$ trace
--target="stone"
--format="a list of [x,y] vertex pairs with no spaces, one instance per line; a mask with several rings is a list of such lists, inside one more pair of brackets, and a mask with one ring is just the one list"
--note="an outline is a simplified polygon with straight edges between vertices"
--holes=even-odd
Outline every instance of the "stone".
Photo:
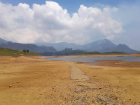
[[9,85],[9,88],[13,87],[11,86],[13,85]]

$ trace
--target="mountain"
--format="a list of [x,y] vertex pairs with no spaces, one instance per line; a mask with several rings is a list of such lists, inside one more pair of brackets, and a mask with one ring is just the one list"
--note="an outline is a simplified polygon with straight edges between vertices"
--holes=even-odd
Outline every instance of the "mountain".
[[100,50],[98,51],[103,52],[113,52],[117,51],[118,52],[122,52],[130,54],[134,53],[138,53],[138,51],[132,49],[127,46],[128,45],[123,44],[119,44],[119,45],[115,47],[107,48]]
[[6,43],[0,43],[0,47],[5,48],[9,48],[15,50],[19,50],[28,49],[29,51],[38,53],[43,52],[54,52],[57,50],[52,47],[42,46],[38,46],[34,44],[24,44],[18,43],[8,42]]
[[105,39],[103,40],[95,41],[95,42],[87,44],[82,46],[82,49],[86,51],[98,51],[108,48],[116,47],[117,46],[110,41],[110,40]]
[[53,47],[58,51],[64,50],[66,48],[72,48],[74,50],[78,49],[78,47],[79,49],[81,45],[79,45],[72,43],[61,42],[59,43],[35,43],[40,46],[41,45],[48,46],[52,46]]
[[4,43],[9,42],[5,40],[0,38],[0,43]]
[[91,52],[95,51],[102,52],[113,52],[111,51],[115,52],[113,51],[118,52],[122,52],[131,54],[132,53],[137,53],[138,51],[132,49],[127,46],[128,45],[123,44],[119,44],[118,46],[113,43],[109,40],[108,39],[104,39],[102,40],[96,41],[88,44],[82,45],[80,45],[72,43],[60,42],[62,43],[39,43],[36,45],[40,45],[51,46],[58,50],[58,51],[62,50],[66,48],[72,48],[73,50],[77,50],[77,49],[86,51]]
[[[107,39],[96,41],[95,42],[83,45],[80,45],[72,43],[61,42],[59,43],[37,43],[37,45],[33,44],[25,44],[17,43],[9,42],[0,38],[0,47],[13,49],[16,50],[20,50],[27,49],[33,52],[41,53],[46,52],[56,52],[57,50],[60,51],[64,50],[66,48],[72,48],[72,50],[78,50],[76,51],[80,50],[90,52],[96,51],[101,52],[122,52],[131,54],[132,53],[138,53],[138,51],[132,49],[127,46],[128,45],[122,44],[116,45],[109,40]],[[52,47],[47,47],[50,46]]]
[[61,42],[59,43],[37,43],[37,45],[38,45],[53,46],[56,50],[60,51],[65,49],[66,48],[72,48],[74,50],[81,49],[79,50],[92,51],[96,51],[101,50],[105,48],[115,47],[117,46],[110,41],[106,39],[103,40],[95,41],[95,42],[84,45],[79,45],[72,43]]

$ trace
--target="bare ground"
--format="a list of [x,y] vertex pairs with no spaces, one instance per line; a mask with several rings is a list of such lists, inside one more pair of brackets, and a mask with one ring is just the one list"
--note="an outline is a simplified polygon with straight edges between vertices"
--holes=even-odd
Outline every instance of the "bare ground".
[[[92,66],[79,63],[59,61],[41,61],[37,59],[39,58],[33,57],[21,57],[17,58],[9,57],[0,57],[0,105],[58,105],[107,105],[112,105],[116,104],[125,105],[140,105],[140,67],[134,67],[140,64],[139,62],[131,64],[131,62],[127,63],[123,62],[115,65],[117,66],[112,66],[112,63],[107,65],[96,66]],[[131,65],[131,67],[128,66]]]

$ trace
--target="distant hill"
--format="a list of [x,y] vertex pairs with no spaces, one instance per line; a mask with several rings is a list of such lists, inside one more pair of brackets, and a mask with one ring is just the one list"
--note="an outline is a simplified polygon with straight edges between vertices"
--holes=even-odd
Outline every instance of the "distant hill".
[[52,47],[42,46],[38,46],[34,44],[24,44],[18,43],[8,42],[6,43],[0,43],[0,47],[5,48],[9,48],[15,50],[20,50],[27,49],[31,51],[32,52],[40,53],[41,52],[54,52],[57,50]]
[[122,52],[130,54],[134,53],[138,53],[138,51],[132,49],[127,46],[128,45],[123,44],[119,44],[119,45],[114,47],[102,49],[103,50],[98,50],[101,52],[114,52],[115,51]]
[[131,54],[132,53],[138,53],[138,51],[132,49],[127,46],[128,45],[123,44],[119,44],[118,46],[113,43],[109,40],[107,39],[102,39],[104,40],[95,41],[95,42],[83,45],[80,45],[72,43],[60,42],[62,43],[38,43],[37,45],[53,46],[53,47],[59,51],[64,49],[67,48],[72,48],[74,50],[78,50],[76,49],[83,50],[89,52],[97,51],[98,52],[122,52]]
[[6,43],[7,41],[3,39],[0,38],[0,43]]
[[59,43],[37,43],[37,45],[38,45],[53,46],[56,50],[60,51],[65,49],[66,48],[72,48],[74,50],[81,49],[79,50],[92,51],[96,51],[101,50],[105,48],[115,47],[117,45],[114,44],[110,41],[106,39],[102,40],[96,41],[95,42],[84,45],[80,45],[72,43],[61,42]]
[[39,54],[32,52],[26,52],[15,50],[10,49],[6,48],[1,48],[0,46],[0,56],[10,56],[17,57],[22,55],[31,56],[39,56]]
[[79,49],[81,45],[79,45],[72,43],[61,42],[59,43],[35,43],[40,46],[41,45],[48,46],[52,46],[53,47],[58,51],[64,50],[66,48],[72,48],[74,50],[78,49],[78,47]]
[[110,41],[110,40],[105,39],[103,40],[95,41],[95,42],[87,44],[82,46],[82,49],[86,51],[98,51],[108,48],[116,47],[117,46]]
[[122,52],[131,54],[134,53],[139,53],[139,52],[128,47],[127,45],[123,44],[116,45],[109,40],[107,39],[105,39],[93,42],[88,44],[82,45],[78,45],[78,44],[62,42],[60,43],[37,43],[37,45],[33,44],[25,44],[9,42],[4,40],[0,38],[0,47],[13,49],[15,50],[19,50],[28,49],[33,52],[41,53],[46,52],[55,52],[64,50],[66,48],[72,48],[72,50],[80,50],[90,52],[96,51],[99,52]]

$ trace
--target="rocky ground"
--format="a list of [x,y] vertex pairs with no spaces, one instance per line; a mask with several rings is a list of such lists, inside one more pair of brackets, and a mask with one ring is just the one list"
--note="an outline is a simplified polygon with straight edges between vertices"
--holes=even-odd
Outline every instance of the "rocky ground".
[[128,62],[110,63],[109,62],[104,66],[102,61],[100,64],[102,65],[95,66],[87,65],[79,63],[60,61],[45,61],[39,60],[35,57],[21,57],[17,58],[9,57],[0,57],[0,105],[58,105],[120,105],[140,105],[140,66],[135,66],[140,64],[139,62],[135,63]]

